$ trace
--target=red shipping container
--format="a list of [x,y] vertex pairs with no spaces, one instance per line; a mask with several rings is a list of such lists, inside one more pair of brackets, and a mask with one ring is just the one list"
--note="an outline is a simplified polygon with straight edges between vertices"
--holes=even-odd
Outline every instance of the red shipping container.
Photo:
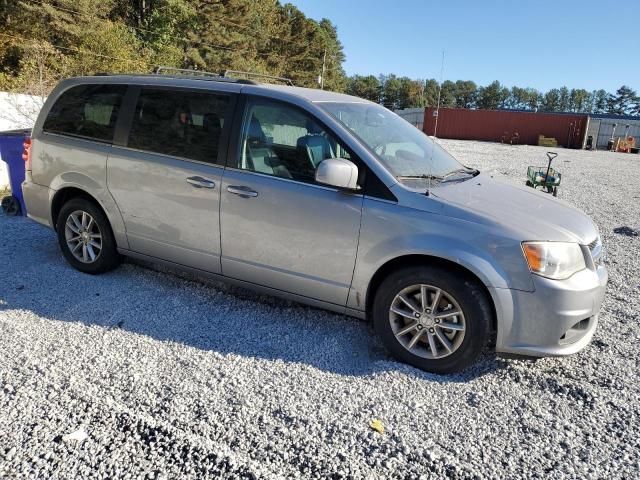
[[[582,148],[588,118],[587,114],[568,114],[512,111],[502,110],[480,110],[440,108],[439,113],[436,133],[438,138],[489,141],[519,144],[537,145],[539,135],[555,138],[560,146],[571,148]],[[434,108],[425,108],[424,132],[431,136],[434,134],[435,121]]]

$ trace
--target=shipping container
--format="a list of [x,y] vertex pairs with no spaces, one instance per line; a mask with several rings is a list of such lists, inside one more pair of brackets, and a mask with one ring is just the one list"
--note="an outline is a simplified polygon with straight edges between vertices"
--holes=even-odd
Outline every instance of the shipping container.
[[405,120],[421,130],[423,130],[424,124],[424,108],[410,108],[408,109],[395,110],[395,113],[405,119]]
[[585,114],[571,114],[494,110],[479,110],[440,108],[439,113],[433,108],[426,108],[424,114],[424,132],[433,137],[437,118],[437,127],[436,136],[440,138],[488,141],[516,144],[538,145],[539,136],[555,138],[559,146],[571,148],[582,148],[589,116]]
[[606,149],[610,140],[617,138],[634,137],[636,145],[640,145],[640,118],[631,116],[619,116],[604,114],[595,114],[590,116],[585,142],[586,146],[586,138],[591,135],[593,138],[592,144],[593,148],[602,149]]

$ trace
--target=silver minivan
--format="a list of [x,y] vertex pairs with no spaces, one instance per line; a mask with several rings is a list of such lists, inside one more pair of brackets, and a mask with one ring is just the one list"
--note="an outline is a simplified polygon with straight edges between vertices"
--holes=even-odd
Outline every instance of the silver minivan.
[[573,354],[586,346],[594,334],[607,280],[598,230],[587,215],[563,202],[529,188],[507,185],[460,163],[423,133],[380,105],[344,94],[219,77],[188,77],[177,74],[70,78],[61,82],[47,99],[26,146],[27,176],[23,189],[29,217],[55,230],[64,256],[74,268],[93,275],[113,269],[124,255],[171,265],[351,316],[371,319],[380,338],[395,357],[419,368],[436,373],[455,372],[471,364],[488,344],[502,355],[540,356]]

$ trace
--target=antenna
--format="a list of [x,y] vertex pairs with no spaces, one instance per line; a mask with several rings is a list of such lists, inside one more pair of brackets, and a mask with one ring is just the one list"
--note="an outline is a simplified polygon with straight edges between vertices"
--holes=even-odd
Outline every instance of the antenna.
[[436,117],[434,125],[434,142],[437,137],[437,131],[439,112],[441,100],[441,93],[442,89],[443,77],[444,62],[445,54],[444,49],[442,53],[441,67],[439,87],[438,92],[436,113]]
[[431,189],[431,178],[432,174],[433,158],[435,143],[437,136],[437,131],[439,112],[441,100],[441,95],[443,79],[444,61],[445,56],[445,52],[443,49],[442,53],[441,66],[440,77],[436,109],[434,113],[435,118],[434,127],[434,135],[433,133],[431,152],[429,166],[430,164],[430,170],[428,180],[428,189],[427,194],[428,196]]

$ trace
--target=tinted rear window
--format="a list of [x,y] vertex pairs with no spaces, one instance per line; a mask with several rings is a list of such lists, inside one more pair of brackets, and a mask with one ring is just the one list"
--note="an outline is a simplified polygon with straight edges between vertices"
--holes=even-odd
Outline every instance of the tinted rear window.
[[127,146],[137,149],[212,163],[217,163],[220,139],[229,103],[229,96],[221,94],[155,89],[148,88],[141,91],[136,108]]
[[69,89],[62,94],[51,109],[44,123],[43,131],[109,142],[113,139],[114,129],[122,99],[127,89],[126,85],[81,85]]

